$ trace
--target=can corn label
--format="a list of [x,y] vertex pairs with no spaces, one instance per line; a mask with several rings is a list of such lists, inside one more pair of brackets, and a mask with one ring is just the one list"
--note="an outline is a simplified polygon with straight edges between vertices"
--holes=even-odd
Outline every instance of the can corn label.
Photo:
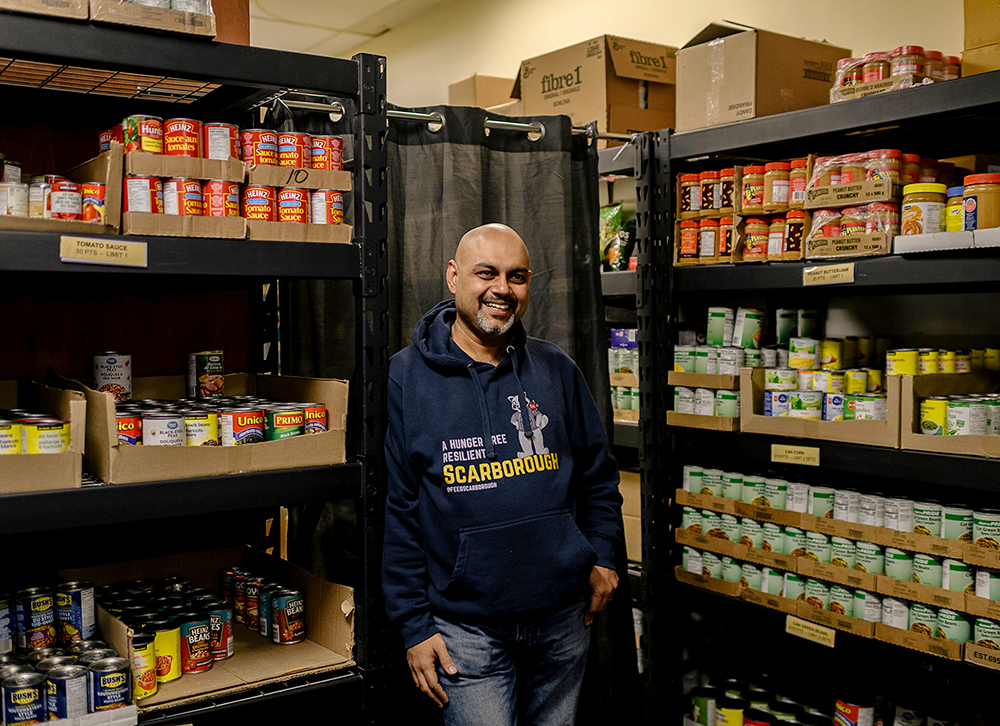
[[342,170],[343,140],[335,136],[314,136],[311,140],[311,168],[327,170]]
[[826,339],[821,342],[818,362],[821,368],[826,370],[833,369],[838,370],[843,368],[843,341],[839,339]]
[[106,187],[105,183],[95,182],[88,182],[83,184],[81,188],[82,200],[82,215],[83,221],[104,224],[105,218],[105,209]]
[[278,193],[278,221],[293,223],[310,223],[310,210],[309,191],[299,188],[283,188]]
[[768,368],[765,372],[764,386],[765,390],[796,390],[798,387],[798,381],[796,369]]
[[231,159],[241,159],[241,152],[238,126],[225,123],[209,123],[203,125],[203,143],[202,156],[205,158],[225,161]]
[[122,129],[124,148],[124,153],[143,152],[157,154],[163,154],[163,123],[161,117],[137,115],[125,118],[122,123]]
[[155,635],[146,633],[133,634],[132,645],[133,659],[132,663],[133,675],[133,695],[135,699],[140,700],[156,694],[158,690],[156,675],[156,660]]
[[306,637],[306,628],[304,598],[300,592],[292,590],[278,590],[272,594],[271,616],[272,620],[272,642],[283,645],[298,643],[304,641]]
[[243,217],[249,220],[268,221],[277,221],[277,196],[274,188],[265,186],[247,186],[243,188],[242,203]]
[[194,157],[201,157],[202,135],[202,124],[199,120],[181,118],[165,120],[163,127],[163,154],[171,156]]
[[231,446],[258,443],[264,441],[264,416],[261,410],[250,408],[229,409],[220,412],[220,434],[222,446]]
[[264,129],[249,129],[240,131],[240,140],[242,151],[242,157],[245,163],[252,165],[278,165],[278,136],[275,131]]
[[284,132],[278,134],[278,164],[285,167],[306,168],[311,168],[312,138],[309,134],[297,132]]
[[191,216],[203,216],[204,198],[202,185],[200,181],[194,179],[176,178],[165,181],[163,185],[163,205],[164,213],[168,215]]
[[825,394],[821,391],[816,391],[795,391],[789,392],[789,411],[788,416],[791,418],[801,418],[815,420],[821,420],[824,397]]
[[47,721],[46,692],[46,677],[39,673],[18,673],[3,680],[0,690],[2,697],[2,724],[16,725],[41,723]]
[[131,663],[123,658],[107,658],[90,664],[90,695],[91,711],[97,713],[126,707],[132,704]]
[[318,190],[312,192],[310,197],[311,213],[311,220],[313,224],[341,224],[344,220],[344,202],[343,195],[339,192],[328,190]]

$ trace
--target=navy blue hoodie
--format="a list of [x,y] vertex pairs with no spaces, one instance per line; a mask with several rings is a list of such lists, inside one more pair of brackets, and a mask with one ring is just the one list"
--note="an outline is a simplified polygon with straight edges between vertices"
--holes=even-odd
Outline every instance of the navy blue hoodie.
[[609,451],[604,427],[582,374],[573,361],[554,344],[527,336],[520,321],[512,328],[507,349],[498,366],[474,361],[449,338],[456,315],[454,300],[438,304],[420,320],[413,332],[413,344],[390,360],[386,456],[389,478],[382,582],[389,618],[400,628],[407,649],[435,634],[431,612],[466,622],[487,622],[516,617],[542,616],[585,596],[593,564],[614,569],[614,554],[622,539],[618,469]]

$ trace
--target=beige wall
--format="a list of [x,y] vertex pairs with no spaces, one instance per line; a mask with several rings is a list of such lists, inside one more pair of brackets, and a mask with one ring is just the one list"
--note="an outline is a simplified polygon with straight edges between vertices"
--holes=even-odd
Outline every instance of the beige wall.
[[526,0],[457,0],[429,11],[422,17],[353,50],[387,56],[389,101],[406,107],[447,103],[447,84],[475,72],[510,77],[517,75],[520,61],[605,33],[680,46],[711,22],[725,19],[785,34],[826,41],[853,50],[855,54],[891,48],[903,44],[916,44],[959,56],[963,42],[963,10],[961,0],[714,0]]

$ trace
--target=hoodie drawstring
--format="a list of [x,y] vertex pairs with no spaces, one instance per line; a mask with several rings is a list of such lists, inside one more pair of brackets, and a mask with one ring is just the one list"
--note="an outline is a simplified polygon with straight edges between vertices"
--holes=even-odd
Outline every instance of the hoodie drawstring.
[[485,443],[487,455],[487,459],[493,460],[497,458],[494,448],[492,433],[485,396],[483,390],[477,371],[475,370],[474,363],[469,363],[467,367],[474,384],[483,422]]
[[519,377],[519,366],[515,347],[510,345],[505,349],[511,355],[513,373],[518,386],[518,395],[520,402],[520,414],[523,432],[526,437],[531,441],[532,448],[534,451],[535,445],[533,438],[533,432],[530,426],[530,414],[527,413],[528,409],[526,393]]

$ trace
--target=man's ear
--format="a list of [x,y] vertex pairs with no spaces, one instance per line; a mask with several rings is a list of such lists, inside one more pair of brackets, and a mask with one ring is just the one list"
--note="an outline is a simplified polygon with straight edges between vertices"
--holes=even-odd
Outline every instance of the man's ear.
[[454,259],[453,259],[448,262],[446,273],[446,280],[449,290],[453,295],[456,291],[456,283],[458,275],[458,269],[457,264]]

